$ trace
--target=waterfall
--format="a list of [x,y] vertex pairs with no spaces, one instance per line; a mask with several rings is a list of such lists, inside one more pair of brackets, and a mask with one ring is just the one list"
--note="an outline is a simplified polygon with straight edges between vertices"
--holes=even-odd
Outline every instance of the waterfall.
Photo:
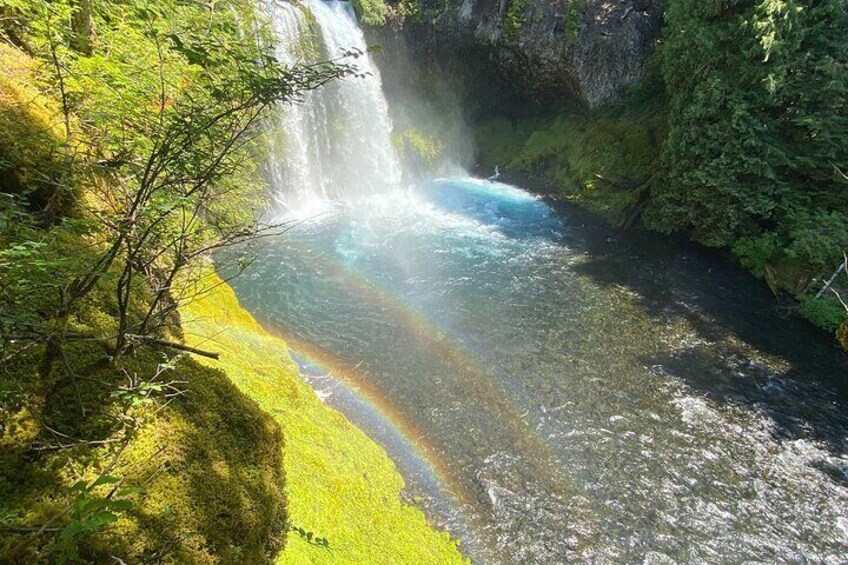
[[290,64],[338,58],[343,52],[353,49],[362,51],[363,55],[350,61],[366,78],[350,78],[334,81],[315,91],[307,93],[303,102],[283,108],[280,116],[282,133],[273,143],[270,170],[276,200],[287,210],[298,209],[317,201],[346,200],[362,195],[383,192],[398,186],[401,180],[401,164],[391,140],[392,126],[379,72],[369,55],[364,37],[349,3],[336,0],[306,0],[299,4],[275,3],[273,18],[280,41],[277,56],[283,62]]

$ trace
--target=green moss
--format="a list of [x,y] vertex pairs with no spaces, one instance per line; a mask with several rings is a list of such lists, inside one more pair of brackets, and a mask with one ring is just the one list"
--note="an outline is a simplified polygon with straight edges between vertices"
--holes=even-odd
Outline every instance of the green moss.
[[[163,408],[165,401],[128,406],[116,393],[133,376],[152,378],[165,353],[151,350],[139,351],[122,361],[120,371],[110,362],[103,347],[93,342],[69,344],[50,382],[41,382],[34,371],[40,351],[20,357],[0,375],[0,426],[0,501],[17,515],[14,526],[39,526],[61,514],[74,498],[70,486],[80,480],[91,481],[112,461],[126,430],[122,423],[130,419],[141,423],[109,474],[123,478],[125,486],[143,486],[146,494],[132,497],[134,504],[114,524],[80,540],[79,553],[87,562],[106,562],[112,554],[130,562],[151,562],[159,558],[176,563],[267,563],[283,544],[286,519],[283,462],[283,437],[278,425],[235,387],[225,374],[184,357],[159,379],[184,391]],[[54,533],[30,538],[22,534],[1,536],[0,562],[35,562],[51,556],[57,540]],[[45,445],[73,444],[73,437],[103,443],[57,449],[41,449]],[[104,486],[94,494],[104,497],[109,489]],[[54,523],[63,527],[64,519]]]
[[241,309],[232,290],[226,286],[218,286],[215,291],[183,308],[183,323],[189,343],[221,351],[221,362],[202,360],[204,364],[221,367],[239,388],[275,418],[284,430],[286,441],[285,461],[290,520],[293,525],[328,540],[329,550],[311,543],[293,531],[289,534],[286,550],[279,556],[278,563],[322,563],[381,564],[385,563],[434,564],[462,563],[463,559],[451,537],[430,528],[420,510],[400,502],[403,481],[385,452],[339,413],[323,405],[308,385],[302,381],[283,341],[265,332],[250,315]]
[[510,0],[503,22],[503,32],[506,39],[513,41],[517,39],[519,35],[524,22],[524,15],[526,4],[526,0]]
[[55,101],[41,93],[36,82],[37,65],[32,59],[11,46],[0,43],[0,192],[22,195],[38,209],[44,207],[62,174],[65,150],[65,133],[62,123],[61,109]]
[[352,0],[355,11],[361,23],[365,25],[374,26],[381,25],[386,22],[388,13],[388,8],[383,0]]
[[531,135],[538,126],[539,122],[526,120],[514,122],[504,118],[495,118],[473,124],[471,132],[476,143],[477,160],[485,169],[492,169],[497,165],[504,165],[512,161],[521,150]]

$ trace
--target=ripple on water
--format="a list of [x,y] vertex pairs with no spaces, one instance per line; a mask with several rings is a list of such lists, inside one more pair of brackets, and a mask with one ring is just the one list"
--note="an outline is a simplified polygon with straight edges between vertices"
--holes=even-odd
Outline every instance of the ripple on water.
[[[846,444],[848,410],[830,381],[844,377],[845,364],[791,322],[769,314],[768,301],[750,281],[690,249],[684,252],[635,234],[623,236],[576,224],[538,199],[514,187],[470,179],[441,179],[416,188],[339,207],[302,225],[283,239],[263,242],[251,276],[234,281],[239,296],[248,308],[333,360],[337,380],[351,369],[381,404],[406,422],[444,463],[439,472],[464,496],[450,509],[424,487],[423,501],[434,520],[477,547],[469,551],[476,561],[496,563],[844,562],[848,551],[848,502]],[[387,450],[401,462],[416,455],[401,448]]]

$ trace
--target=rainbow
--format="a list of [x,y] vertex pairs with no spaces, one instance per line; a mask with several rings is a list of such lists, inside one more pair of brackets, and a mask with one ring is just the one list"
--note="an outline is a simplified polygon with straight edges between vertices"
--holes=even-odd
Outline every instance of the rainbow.
[[392,429],[397,437],[402,440],[406,451],[420,462],[424,463],[443,491],[455,501],[464,506],[472,502],[470,495],[458,482],[451,480],[448,464],[434,447],[429,444],[425,434],[399,410],[384,398],[379,393],[369,382],[366,375],[360,370],[332,357],[328,352],[319,348],[275,327],[266,329],[286,341],[295,357],[301,357],[330,377],[346,386],[346,390],[353,394],[372,410],[372,415]]
[[[467,391],[467,397],[475,399],[483,409],[492,413],[500,428],[508,437],[508,442],[527,457],[526,464],[536,468],[536,477],[551,476],[543,467],[559,465],[557,458],[549,446],[524,419],[501,391],[496,388],[476,359],[462,349],[424,315],[398,297],[388,288],[370,279],[364,274],[324,252],[290,238],[286,244],[309,252],[309,262],[318,270],[333,275],[344,283],[345,289],[360,301],[375,306],[399,323],[402,329],[414,336],[418,345],[429,350],[433,358],[438,359],[457,376],[457,383]],[[478,506],[482,492],[473,494],[453,472],[438,450],[431,445],[426,434],[397,407],[392,400],[371,384],[368,376],[355,365],[336,358],[332,353],[287,331],[272,325],[268,330],[281,336],[298,353],[310,362],[323,368],[335,378],[355,391],[386,425],[394,429],[397,435],[403,438],[410,450],[425,461],[447,493],[463,506]]]

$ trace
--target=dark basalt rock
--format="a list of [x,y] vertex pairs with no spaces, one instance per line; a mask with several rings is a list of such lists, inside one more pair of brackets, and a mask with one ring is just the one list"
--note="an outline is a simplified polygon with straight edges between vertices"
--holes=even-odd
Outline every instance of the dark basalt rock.
[[662,14],[660,0],[462,0],[445,8],[427,0],[419,23],[392,21],[385,26],[415,42],[424,42],[427,50],[450,50],[456,58],[458,52],[477,56],[469,65],[495,65],[507,82],[516,81],[523,93],[541,103],[568,100],[590,107],[619,98],[627,86],[637,83],[643,75],[648,57],[658,38]]

